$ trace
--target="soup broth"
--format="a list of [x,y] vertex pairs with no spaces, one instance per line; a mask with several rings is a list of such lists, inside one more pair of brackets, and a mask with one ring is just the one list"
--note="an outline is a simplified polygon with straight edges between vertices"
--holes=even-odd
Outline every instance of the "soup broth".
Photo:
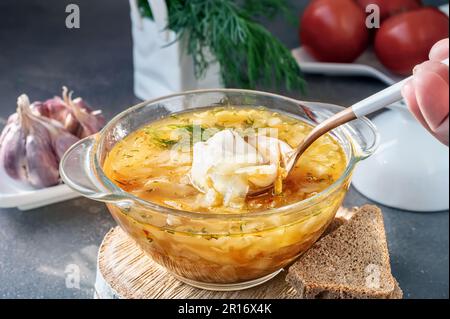
[[104,170],[107,176],[122,189],[143,199],[164,206],[186,211],[208,213],[251,213],[279,207],[301,201],[317,194],[335,182],[342,175],[347,163],[346,155],[339,143],[329,134],[323,136],[306,151],[283,183],[282,190],[277,194],[271,192],[255,197],[246,197],[243,205],[234,208],[224,205],[209,206],[204,204],[205,194],[192,186],[189,175],[192,164],[192,145],[199,141],[205,141],[221,130],[233,130],[243,137],[259,134],[274,136],[294,149],[313,128],[309,124],[289,116],[262,108],[252,108],[218,107],[194,112],[176,114],[148,124],[117,143],[109,153],[104,163]]

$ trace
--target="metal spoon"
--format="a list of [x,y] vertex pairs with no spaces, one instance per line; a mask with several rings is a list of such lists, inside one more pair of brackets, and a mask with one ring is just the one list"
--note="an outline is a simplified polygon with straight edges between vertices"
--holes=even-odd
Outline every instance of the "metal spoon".
[[[358,118],[368,115],[402,99],[401,90],[405,83],[411,80],[412,76],[407,78],[381,91],[380,91],[332,116],[315,127],[288,157],[287,164],[285,168],[287,172],[286,177],[287,177],[301,156],[318,138],[339,126]],[[268,186],[248,192],[248,196],[256,196],[264,193],[273,188],[273,184]],[[448,66],[449,64],[449,60],[448,58],[440,62]]]

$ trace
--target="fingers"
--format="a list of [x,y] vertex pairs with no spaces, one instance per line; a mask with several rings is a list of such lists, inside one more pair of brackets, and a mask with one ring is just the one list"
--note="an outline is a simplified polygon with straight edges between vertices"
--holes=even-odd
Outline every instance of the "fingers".
[[449,120],[448,115],[442,123],[434,130],[431,129],[422,113],[422,112],[416,97],[416,92],[413,81],[409,81],[402,89],[402,94],[404,97],[411,112],[418,121],[437,139],[445,145],[449,145]]
[[432,132],[431,128],[428,125],[420,110],[419,105],[417,101],[415,93],[414,84],[411,80],[403,86],[402,90],[402,94],[405,99],[408,106],[411,112],[414,116],[428,131]]
[[420,69],[413,78],[413,82],[416,99],[420,110],[428,126],[434,131],[445,121],[448,116],[449,110],[449,88],[448,81],[443,80],[438,74],[428,70]]
[[443,39],[434,45],[429,54],[430,61],[427,61],[415,67],[414,72],[413,80],[409,81],[402,89],[402,93],[406,101],[411,112],[422,125],[439,140],[448,146],[449,140],[449,67],[439,62],[449,57],[449,39]]
[[434,135],[437,139],[438,139],[444,144],[448,146],[449,144],[449,118],[447,117],[445,121],[435,130]]
[[434,45],[430,51],[429,56],[430,60],[439,61],[441,61],[449,57],[449,40],[448,38],[439,41]]
[[444,80],[447,84],[448,86],[449,82],[449,67],[437,61],[426,61],[416,66],[413,71],[414,75],[419,74],[417,73],[424,70],[435,73]]

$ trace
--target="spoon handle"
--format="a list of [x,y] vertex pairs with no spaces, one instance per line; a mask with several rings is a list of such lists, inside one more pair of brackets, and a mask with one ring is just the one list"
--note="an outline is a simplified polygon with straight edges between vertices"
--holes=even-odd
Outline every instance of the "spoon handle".
[[315,126],[313,129],[296,149],[294,153],[291,158],[292,158],[291,164],[288,168],[289,171],[292,167],[298,160],[301,155],[308,149],[310,145],[314,142],[321,136],[328,132],[337,127],[353,120],[357,118],[356,114],[354,113],[351,107],[343,110],[339,112]]
[[[327,119],[316,126],[296,149],[292,157],[294,160],[294,164],[307,148],[317,139],[324,134],[339,126],[357,118],[359,118],[379,110],[389,105],[402,99],[401,90],[405,83],[412,79],[412,76],[407,78],[351,106]],[[449,60],[448,58],[440,62],[448,66],[449,64]]]
[[[354,113],[358,118],[369,114],[379,110],[386,106],[387,106],[402,99],[401,90],[406,83],[412,79],[412,76],[411,76],[375,94],[351,106]],[[440,62],[448,66],[449,64],[449,60],[448,58]]]

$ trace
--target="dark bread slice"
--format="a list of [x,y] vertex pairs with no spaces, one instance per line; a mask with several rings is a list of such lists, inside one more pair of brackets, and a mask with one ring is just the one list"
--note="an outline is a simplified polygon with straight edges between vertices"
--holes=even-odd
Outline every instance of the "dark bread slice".
[[[324,233],[321,237],[322,238],[338,229],[341,226],[349,221],[354,214],[358,210],[357,208],[349,209],[345,208],[341,208],[336,214],[335,218],[333,219]],[[395,286],[394,290],[392,293],[389,298],[392,299],[402,299],[403,297],[403,292],[394,276]]]
[[300,298],[325,298],[329,299],[352,298],[398,298],[402,295],[401,290],[391,274],[391,270],[382,214],[377,206],[365,205],[355,212],[350,221],[344,223],[334,231],[325,236],[311,248],[296,262],[290,268],[286,279],[297,291]]
[[340,217],[335,217],[330,223],[324,232],[321,237],[322,238],[329,234],[330,234],[336,230],[341,226],[347,222],[348,221],[344,218]]
[[335,217],[330,223],[324,232],[321,237],[322,238],[329,234],[333,232],[341,226],[349,221],[352,216],[353,216],[357,209],[358,208],[354,208],[350,209],[344,207],[340,207],[335,216]]

